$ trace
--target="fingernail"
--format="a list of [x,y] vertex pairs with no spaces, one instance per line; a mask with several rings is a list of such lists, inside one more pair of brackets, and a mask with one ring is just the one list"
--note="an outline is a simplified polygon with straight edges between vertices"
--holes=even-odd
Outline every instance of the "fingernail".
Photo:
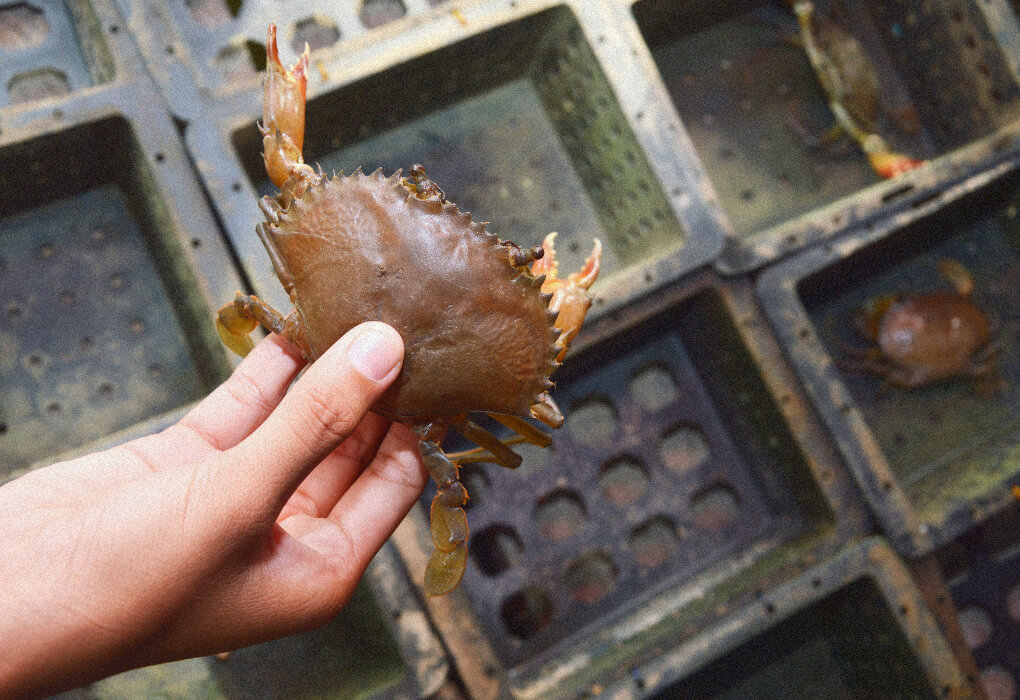
[[352,365],[364,376],[373,381],[380,381],[388,375],[401,359],[401,350],[391,334],[385,333],[371,328],[367,328],[360,331],[359,335],[354,339],[348,350],[348,358]]

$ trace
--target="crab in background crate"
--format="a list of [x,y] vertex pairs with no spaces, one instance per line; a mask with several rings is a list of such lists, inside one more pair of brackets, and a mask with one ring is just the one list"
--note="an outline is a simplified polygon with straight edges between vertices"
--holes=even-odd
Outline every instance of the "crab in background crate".
[[[253,345],[248,335],[258,324],[291,340],[311,362],[343,334],[363,321],[376,320],[391,324],[405,340],[405,359],[399,376],[372,410],[415,431],[426,468],[438,487],[431,509],[433,553],[425,572],[425,591],[433,596],[447,593],[457,586],[466,568],[468,527],[464,506],[469,496],[459,479],[458,454],[451,460],[439,446],[450,427],[481,447],[459,456],[466,459],[492,461],[512,469],[522,460],[508,445],[524,442],[546,447],[551,436],[525,420],[527,416],[558,429],[564,417],[549,394],[551,374],[562,361],[591,304],[590,288],[600,270],[601,246],[598,240],[581,271],[559,279],[551,233],[541,245],[527,250],[499,238],[454,205],[418,164],[410,168],[409,176],[355,173],[328,178],[302,161],[308,50],[289,72],[280,64],[274,25],[269,26],[262,130],[265,167],[280,194],[261,198],[260,207],[267,220],[256,228],[279,278],[296,306],[286,317],[253,295],[240,294],[218,312],[217,326],[226,345],[243,356]],[[517,434],[503,441],[469,419],[470,413],[485,413]]]
[[873,345],[867,349],[846,348],[848,356],[837,363],[845,370],[869,374],[882,378],[886,385],[904,389],[919,388],[933,383],[961,377],[973,379],[977,390],[982,393],[993,393],[1002,387],[996,360],[1003,347],[992,341],[992,324],[984,313],[968,299],[975,285],[968,270],[956,260],[943,259],[938,262],[940,273],[953,284],[954,290],[902,295],[886,294],[873,299],[853,314],[853,321],[856,332]]

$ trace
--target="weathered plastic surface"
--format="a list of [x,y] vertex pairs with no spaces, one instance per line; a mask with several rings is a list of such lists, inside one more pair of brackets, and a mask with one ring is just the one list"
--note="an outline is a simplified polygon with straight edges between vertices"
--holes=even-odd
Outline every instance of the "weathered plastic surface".
[[[0,149],[0,187],[9,194],[0,212],[0,300],[4,307],[0,322],[0,380],[4,389],[0,401],[0,477],[67,449],[79,446],[199,399],[230,371],[226,357],[206,321],[211,311],[198,294],[194,270],[183,265],[182,243],[166,220],[166,202],[160,200],[130,123],[123,117],[112,117]],[[109,155],[97,167],[92,153],[99,147]],[[23,171],[23,162],[39,166],[32,175]]]
[[[557,374],[556,398],[568,418],[548,449],[524,449],[525,465],[511,473],[467,467],[464,479],[472,498],[467,511],[472,527],[471,566],[463,584],[502,661],[510,667],[535,659],[628,603],[684,581],[728,559],[738,559],[752,549],[778,550],[826,529],[831,520],[820,494],[812,488],[807,467],[741,343],[718,292],[708,290],[575,357]],[[804,492],[795,493],[797,479]]]
[[[818,406],[889,536],[900,550],[909,555],[923,554],[945,543],[1012,500],[1006,485],[1020,473],[1020,361],[1016,350],[1020,323],[1016,280],[1020,274],[1020,228],[1016,219],[1020,198],[1020,180],[1009,174],[990,182],[991,174],[959,187],[899,218],[770,269],[759,280],[759,295]],[[968,268],[974,280],[972,300],[992,322],[994,343],[1002,349],[997,361],[1001,384],[987,388],[963,378],[910,389],[883,389],[881,380],[835,364],[849,356],[848,348],[868,345],[853,329],[852,313],[867,301],[891,293],[922,293],[949,287],[938,271],[939,260],[954,259]],[[1002,164],[998,172],[1012,171],[1015,163]]]

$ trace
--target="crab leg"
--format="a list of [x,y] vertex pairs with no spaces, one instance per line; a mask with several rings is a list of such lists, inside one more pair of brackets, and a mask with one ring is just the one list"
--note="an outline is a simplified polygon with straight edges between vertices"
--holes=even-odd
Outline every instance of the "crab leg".
[[[447,456],[453,461],[460,465],[475,463],[496,463],[497,461],[493,455],[480,446],[472,449],[449,453]],[[505,446],[511,446],[528,443],[521,435],[516,435],[500,440]]]
[[249,334],[258,325],[283,336],[300,349],[305,358],[311,359],[312,355],[305,334],[301,319],[296,310],[285,316],[254,295],[244,295],[239,291],[233,302],[224,305],[217,314],[216,323],[218,332],[225,345],[243,358],[254,346]]
[[494,456],[497,463],[507,468],[514,469],[521,465],[522,460],[521,456],[509,449],[502,441],[480,426],[471,421],[466,421],[455,426],[465,437],[487,450]]
[[[489,417],[517,433],[518,434],[499,440],[501,444],[507,447],[520,444],[530,444],[545,448],[551,444],[552,439],[549,434],[516,416],[510,415],[486,413]],[[499,461],[493,454],[481,446],[473,449],[447,454],[451,460],[461,465],[468,463],[498,463]]]
[[[547,433],[515,415],[491,414],[489,412],[488,416],[518,434],[524,442],[544,448],[551,444],[551,436]],[[507,440],[502,442],[509,444]]]
[[949,258],[944,258],[937,261],[937,266],[942,276],[948,280],[954,287],[958,295],[962,297],[967,297],[973,292],[974,284],[972,276],[965,266],[955,259]]
[[216,319],[216,327],[222,342],[233,352],[241,357],[245,357],[254,347],[254,343],[250,335],[258,325],[257,321],[237,307],[234,302],[229,302],[219,309]]
[[437,492],[430,507],[431,533],[434,549],[426,568],[424,583],[426,593],[433,596],[443,595],[451,591],[459,584],[466,568],[467,552],[468,525],[463,506],[469,499],[466,490],[459,480],[458,465],[450,460],[442,451],[438,442],[441,438],[442,429],[432,423],[414,429],[419,436],[419,447],[426,469],[437,486]]
[[307,46],[298,61],[288,72],[280,61],[276,37],[276,24],[269,24],[267,38],[267,63],[264,91],[263,123],[260,128],[263,135],[263,152],[267,174],[277,187],[282,188],[285,182],[294,175],[314,176],[314,171],[303,162],[302,153],[304,135],[306,91],[309,56],[309,50]]

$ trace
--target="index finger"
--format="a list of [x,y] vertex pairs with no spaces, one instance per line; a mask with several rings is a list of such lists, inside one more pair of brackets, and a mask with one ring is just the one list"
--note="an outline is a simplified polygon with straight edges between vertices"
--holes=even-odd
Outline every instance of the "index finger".
[[261,341],[237,367],[230,377],[183,417],[179,423],[197,434],[214,449],[221,451],[235,446],[262,424],[283,398],[293,380],[306,363],[296,347],[279,335],[271,334]]

